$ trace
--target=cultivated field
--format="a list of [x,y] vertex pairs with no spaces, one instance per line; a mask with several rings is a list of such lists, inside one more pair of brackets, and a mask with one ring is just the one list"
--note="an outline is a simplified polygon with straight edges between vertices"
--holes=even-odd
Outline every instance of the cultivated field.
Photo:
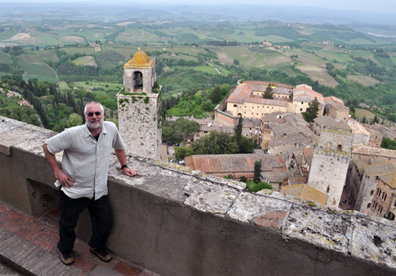
[[63,42],[83,42],[86,40],[82,37],[78,36],[62,36],[64,37],[60,37],[59,40]]
[[233,47],[222,47],[221,50],[227,54],[231,59],[238,59],[239,62],[243,65],[251,67],[259,67],[266,66],[267,64],[263,56],[259,53],[250,51],[246,46],[237,46]]
[[223,64],[234,65],[234,63],[232,59],[225,53],[220,51],[215,51],[217,55],[220,62],[221,63]]
[[349,75],[348,74],[347,79],[354,81],[356,81],[360,83],[365,86],[371,86],[377,84],[375,83],[380,83],[379,81],[373,78],[368,76],[358,75]]
[[40,77],[46,79],[51,79],[52,81],[57,80],[57,76],[54,70],[46,64],[36,55],[28,55],[24,54],[16,57],[19,65],[25,70],[24,77],[32,76],[40,78]]
[[67,47],[69,48],[65,48],[61,49],[63,50],[69,55],[76,54],[74,53],[79,53],[87,55],[90,55],[94,53],[94,49],[91,47]]
[[291,62],[291,59],[289,57],[285,56],[280,56],[276,57],[266,58],[265,60],[268,64],[269,65],[271,66],[283,63]]
[[362,57],[366,58],[367,57],[371,57],[373,56],[371,52],[370,51],[362,50],[350,50],[349,49],[348,54],[354,57]]
[[59,62],[59,58],[56,56],[55,51],[56,50],[39,50],[41,51],[37,51],[38,56],[44,60],[52,61],[55,62]]
[[[372,121],[376,115],[369,111],[365,109],[362,109],[356,108],[355,111],[356,120],[360,121],[363,119],[364,115],[369,123],[371,119]],[[384,121],[384,125],[389,127],[390,126],[395,126],[395,123],[386,119]],[[382,119],[380,117],[380,123],[382,123]]]
[[12,60],[7,54],[6,54],[2,52],[0,52],[0,63],[7,64],[13,61]]
[[83,56],[85,57],[80,57],[73,60],[73,63],[80,66],[93,66],[97,67],[97,64],[93,56]]
[[326,85],[332,87],[336,86],[339,83],[327,73],[326,69],[315,66],[310,66],[306,65],[308,66],[298,66],[297,68],[301,70],[303,72],[308,74],[313,80],[317,81],[321,84]]
[[204,66],[195,66],[193,69],[197,71],[206,72],[204,73],[218,74],[216,70],[217,69],[215,69],[211,66],[210,65],[206,66],[202,65]]

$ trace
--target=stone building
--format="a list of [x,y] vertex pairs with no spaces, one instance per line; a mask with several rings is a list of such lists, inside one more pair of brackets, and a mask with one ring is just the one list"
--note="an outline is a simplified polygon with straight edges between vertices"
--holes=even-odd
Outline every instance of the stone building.
[[119,131],[127,147],[128,154],[149,157],[155,159],[160,159],[162,151],[162,121],[159,115],[159,111],[161,107],[160,93],[160,89],[155,88],[155,62],[152,60],[140,48],[131,59],[124,65],[124,83],[125,87],[117,94],[118,112]]
[[396,140],[396,130],[392,127],[388,127],[375,123],[377,124],[367,126],[367,128],[378,132],[382,133],[384,138],[388,138],[392,140]]
[[369,146],[374,147],[380,147],[384,136],[383,134],[372,129],[367,128],[365,129],[369,132],[370,136],[369,142]]
[[394,191],[394,186],[393,177],[396,172],[396,166],[389,162],[384,162],[384,158],[368,158],[353,160],[349,166],[347,180],[345,188],[346,197],[349,208],[375,216],[379,216],[383,217],[389,215],[391,204],[394,204],[394,199],[392,195]]
[[352,130],[341,128],[325,127],[322,128],[321,137],[318,146],[314,151],[311,169],[308,181],[308,185],[325,194],[329,196],[328,197],[326,205],[332,207],[338,207],[339,205],[344,185],[346,180],[349,162],[352,156],[351,151],[352,147],[353,135]]
[[205,136],[209,135],[211,131],[225,132],[227,133],[234,134],[234,128],[229,126],[225,126],[217,122],[212,120],[208,120],[206,123],[206,121],[201,123],[201,125],[198,131],[193,134],[193,140],[196,141]]
[[307,183],[310,170],[312,164],[313,154],[313,147],[309,146],[304,148],[297,148],[292,152],[291,152],[286,160],[286,164],[288,167],[288,181],[289,185],[291,185],[303,183]]
[[353,147],[353,152],[355,160],[356,159],[365,159],[374,157],[379,158],[384,158],[382,159],[388,161],[396,165],[396,151],[394,150],[387,149],[374,147],[366,146],[361,144]]
[[369,213],[373,216],[384,217],[388,218],[390,220],[394,220],[396,215],[396,192],[395,194],[396,186],[396,173],[391,173],[378,177],[377,189],[373,198],[371,208]]
[[311,126],[312,131],[316,134],[316,135],[321,136],[322,129],[325,127],[340,128],[350,130],[350,128],[346,123],[339,121],[327,116],[322,116],[324,117],[319,117],[315,119],[314,118],[314,122]]
[[300,114],[307,111],[310,107],[312,101],[316,98],[320,104],[320,109],[317,116],[322,116],[324,111],[325,102],[323,96],[319,93],[315,91],[309,86],[304,84],[298,85],[293,90],[291,85],[275,83],[270,83],[273,90],[273,99],[264,99],[263,95],[270,82],[246,81],[235,88],[226,100],[226,112],[234,117],[238,116],[242,116],[245,118],[256,118],[261,119],[263,115],[270,113],[278,112],[287,113],[285,112]]
[[367,146],[369,144],[370,138],[371,134],[370,136],[369,130],[368,132],[365,127],[357,121],[351,118],[347,121],[348,126],[352,129],[354,136],[354,138],[352,143],[353,147],[355,145],[362,144]]
[[325,104],[324,115],[327,116],[331,117],[334,119],[339,120],[345,122],[347,122],[349,114],[349,108],[345,106],[344,107],[344,102],[340,99],[336,97],[332,96],[324,98]]
[[261,119],[263,115],[267,113],[278,112],[287,112],[288,108],[288,104],[292,101],[280,98],[269,99],[265,99],[260,95],[251,88],[248,83],[242,83],[233,91],[227,100],[227,112],[234,116],[241,116],[244,118],[254,118]]
[[318,113],[318,117],[324,116],[323,115],[324,111],[325,103],[323,96],[319,93],[313,90],[312,87],[305,84],[301,84],[296,86],[293,91],[293,100],[292,109],[289,111],[295,113],[300,113],[305,112],[309,109],[312,101],[316,98],[320,104],[320,108]]

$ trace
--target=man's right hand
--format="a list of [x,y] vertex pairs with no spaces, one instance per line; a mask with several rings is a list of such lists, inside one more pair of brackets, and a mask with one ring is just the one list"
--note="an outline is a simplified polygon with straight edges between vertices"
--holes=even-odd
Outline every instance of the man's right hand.
[[62,170],[58,170],[55,174],[56,179],[61,183],[61,185],[65,187],[65,186],[69,188],[73,186],[72,181],[74,184],[75,180],[65,174]]

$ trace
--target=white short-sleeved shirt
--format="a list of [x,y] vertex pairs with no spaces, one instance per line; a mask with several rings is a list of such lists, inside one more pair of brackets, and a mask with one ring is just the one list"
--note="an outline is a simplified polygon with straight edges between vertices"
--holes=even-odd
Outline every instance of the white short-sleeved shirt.
[[[95,201],[108,193],[107,183],[110,157],[112,148],[119,150],[126,148],[116,126],[114,123],[105,121],[97,142],[91,134],[87,125],[76,126],[65,130],[61,133],[49,139],[46,142],[49,153],[54,154],[63,150],[62,166],[64,173],[75,180],[72,187],[68,188],[63,186],[61,189],[65,194],[71,198],[77,198],[86,197],[91,199],[95,196]],[[57,187],[62,186],[60,182],[56,180],[55,184]]]

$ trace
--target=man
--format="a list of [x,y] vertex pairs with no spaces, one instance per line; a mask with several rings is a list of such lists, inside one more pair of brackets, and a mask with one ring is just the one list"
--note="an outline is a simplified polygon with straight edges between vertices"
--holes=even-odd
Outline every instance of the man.
[[[57,246],[61,253],[61,261],[68,266],[74,262],[72,251],[76,237],[74,230],[80,213],[88,207],[92,224],[92,236],[89,242],[91,253],[95,254],[103,261],[108,262],[113,258],[106,248],[106,243],[113,221],[111,211],[107,199],[108,190],[107,183],[109,163],[111,154],[111,149],[114,148],[124,174],[130,176],[136,175],[136,170],[127,167],[126,162],[125,146],[114,123],[110,122],[104,122],[104,108],[99,102],[89,102],[84,109],[86,124],[70,128],[47,140],[43,146],[45,156],[57,180],[54,184],[60,188],[60,205],[61,211],[59,221],[59,233],[60,239]],[[55,153],[63,151],[62,167],[61,171],[55,158]]]

